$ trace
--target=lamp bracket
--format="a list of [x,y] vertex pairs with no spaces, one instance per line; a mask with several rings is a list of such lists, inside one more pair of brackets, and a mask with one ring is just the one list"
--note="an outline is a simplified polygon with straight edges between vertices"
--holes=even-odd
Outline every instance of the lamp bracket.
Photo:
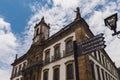
[[120,31],[118,31],[114,33],[111,35],[114,36],[120,34]]

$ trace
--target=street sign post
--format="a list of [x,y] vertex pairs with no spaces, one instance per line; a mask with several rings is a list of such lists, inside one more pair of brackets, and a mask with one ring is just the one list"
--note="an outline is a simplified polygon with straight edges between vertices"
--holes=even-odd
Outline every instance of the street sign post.
[[75,66],[76,80],[80,80],[79,70],[78,65],[78,56],[85,54],[87,54],[95,51],[98,50],[105,48],[105,44],[103,43],[105,43],[104,38],[102,33],[86,40],[79,43],[78,44],[75,40],[74,43],[74,54]]
[[99,50],[105,48],[105,44],[103,43],[105,43],[104,38],[102,33],[100,34],[95,36],[82,42],[78,43],[77,44],[77,51],[79,52],[78,55],[83,54],[94,52],[94,51]]

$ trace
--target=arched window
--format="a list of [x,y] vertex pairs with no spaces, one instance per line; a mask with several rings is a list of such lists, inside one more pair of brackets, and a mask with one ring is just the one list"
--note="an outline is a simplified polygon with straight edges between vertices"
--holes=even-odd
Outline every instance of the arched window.
[[73,36],[69,37],[65,40],[65,53],[67,54],[71,52],[72,50],[73,52]]
[[50,49],[49,49],[45,51],[45,64],[51,63],[50,62]]
[[66,42],[66,51],[69,52],[73,50],[73,47],[72,40],[70,40]]
[[43,72],[43,80],[48,80],[48,73],[49,69],[45,69]]
[[60,43],[59,43],[55,45],[54,48],[54,60],[56,60],[60,59]]
[[39,33],[39,27],[36,31],[36,35],[40,34]]
[[97,70],[98,80],[101,80],[100,71],[100,69],[98,65],[96,65]]
[[15,67],[15,76],[17,73],[17,67]]
[[23,71],[27,66],[25,61],[23,64],[23,69],[22,67]]
[[103,80],[105,80],[104,70],[102,69],[101,68],[102,76]]
[[60,49],[58,45],[55,49],[55,54],[56,58],[59,57],[60,51]]
[[59,69],[60,65],[56,65],[58,66],[54,66],[53,69],[53,80],[60,80],[60,70]]
[[35,80],[35,75],[33,75],[32,80]]
[[67,71],[66,69],[67,73],[66,71],[67,75],[67,80],[73,80],[73,71],[74,73],[73,68],[73,64],[68,64],[66,67]]
[[95,80],[95,72],[94,67],[94,63],[91,59],[90,62],[91,71],[92,75],[91,73],[92,77],[92,80]]
[[74,69],[73,60],[71,60],[65,63],[66,65],[66,80],[74,80]]

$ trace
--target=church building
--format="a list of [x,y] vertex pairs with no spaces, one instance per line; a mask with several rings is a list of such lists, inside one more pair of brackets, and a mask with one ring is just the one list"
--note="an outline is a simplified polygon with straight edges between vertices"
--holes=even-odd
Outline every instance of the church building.
[[[51,36],[49,35],[50,33],[50,25],[48,25],[45,21],[44,16],[39,23],[35,25],[34,30],[34,32],[33,41],[29,50],[22,56],[18,58],[16,56],[16,58],[12,64],[12,66],[13,66],[10,80],[119,80],[118,76],[118,72],[116,67],[114,63],[110,58],[104,49],[92,52],[92,53],[87,54],[79,56],[78,57],[77,62],[78,60],[78,65],[76,65],[78,68],[78,73],[77,75],[76,73],[75,60],[74,56],[75,52],[74,47],[74,42],[81,42],[94,36],[85,20],[81,17],[79,10],[79,8],[77,8],[76,13],[76,17],[74,20],[74,21],[67,25],[56,33]],[[79,77],[79,79],[75,76],[78,75]]]

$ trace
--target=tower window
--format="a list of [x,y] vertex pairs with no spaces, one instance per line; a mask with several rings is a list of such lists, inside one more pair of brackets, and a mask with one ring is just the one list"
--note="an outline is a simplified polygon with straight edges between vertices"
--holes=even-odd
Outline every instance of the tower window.
[[39,27],[36,31],[36,35],[40,34],[39,33]]

